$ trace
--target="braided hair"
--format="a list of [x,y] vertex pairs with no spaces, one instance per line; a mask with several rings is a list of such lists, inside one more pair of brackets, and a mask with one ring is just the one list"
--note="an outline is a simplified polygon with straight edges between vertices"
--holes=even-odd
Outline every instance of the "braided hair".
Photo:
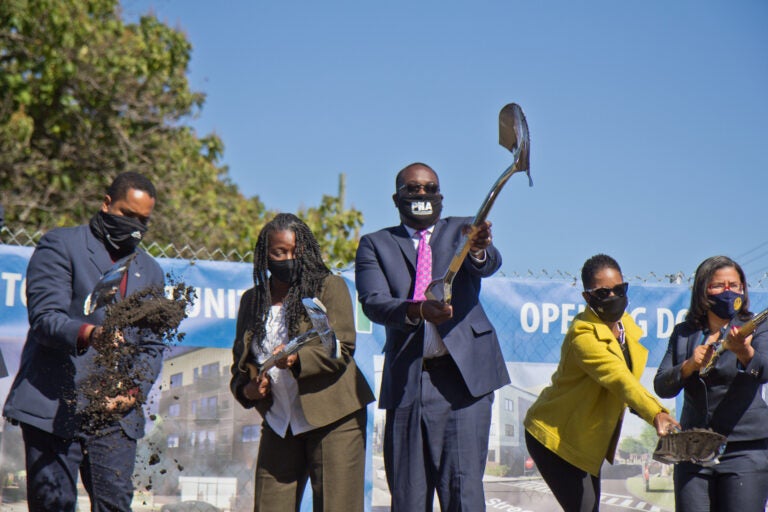
[[286,296],[283,301],[283,306],[288,334],[292,338],[299,334],[298,325],[302,319],[309,319],[301,301],[303,297],[318,297],[324,279],[331,273],[323,260],[318,242],[307,224],[293,214],[280,213],[263,227],[257,240],[254,251],[254,297],[249,327],[253,330],[253,338],[261,347],[266,334],[266,325],[272,301],[268,275],[267,276],[269,240],[271,234],[280,231],[290,231],[294,233],[296,246],[294,253],[296,263],[297,281],[292,283]]

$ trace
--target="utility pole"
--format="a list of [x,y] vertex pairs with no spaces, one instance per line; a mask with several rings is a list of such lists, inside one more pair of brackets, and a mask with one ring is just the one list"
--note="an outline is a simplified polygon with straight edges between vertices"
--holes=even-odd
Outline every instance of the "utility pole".
[[346,187],[346,177],[345,173],[339,173],[339,177],[338,198],[340,209],[344,208],[345,201]]

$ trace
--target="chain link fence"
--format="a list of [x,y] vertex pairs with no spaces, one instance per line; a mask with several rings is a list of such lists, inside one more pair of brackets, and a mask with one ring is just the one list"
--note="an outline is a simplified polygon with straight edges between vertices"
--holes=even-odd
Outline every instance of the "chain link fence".
[[[173,244],[164,245],[154,242],[141,245],[148,253],[155,257],[188,260],[224,261],[240,263],[251,263],[253,259],[253,251],[241,252],[234,250],[226,252],[218,248],[198,247],[188,244],[179,245]],[[529,270],[524,272],[502,270],[496,276],[503,277],[549,281],[566,281],[577,285],[580,280],[580,275],[560,270],[550,271],[543,269],[537,271]],[[692,285],[694,276],[679,271],[674,273],[662,274],[650,272],[646,275],[624,275],[625,279],[630,282],[644,283],[683,284]],[[18,229],[13,231],[6,227],[0,227],[0,243],[11,245],[34,247],[45,232],[41,231],[31,232],[25,229]],[[749,287],[762,289],[768,288],[768,272],[764,272],[756,278],[749,279]],[[330,268],[337,272],[341,272],[353,269],[355,264],[341,261],[328,262]]]
[[[163,245],[155,242],[148,244],[141,243],[141,247],[154,257],[190,260],[224,261],[235,262],[253,262],[253,251],[242,253],[234,250],[227,252],[220,249],[211,249],[204,247],[194,247],[188,244],[178,246],[174,244]],[[4,226],[0,231],[0,243],[29,247],[34,247],[43,235],[43,231],[31,232],[25,229],[11,230]]]
[[[168,244],[164,245],[156,242],[146,244],[142,243],[141,247],[154,257],[173,259],[211,261],[223,261],[239,263],[253,263],[253,251],[241,252],[233,250],[227,252],[218,248],[212,249],[205,247],[198,247],[188,244]],[[34,247],[44,234],[43,230],[31,232],[25,229],[11,230],[3,226],[0,230],[0,243],[11,245],[27,247]],[[341,261],[331,261],[327,263],[332,270],[339,272],[352,268],[352,264]]]
[[[155,257],[190,260],[225,261],[240,263],[251,263],[253,259],[253,250],[242,253],[234,250],[227,252],[217,248],[197,247],[187,244],[180,245],[170,244],[164,245],[154,242],[141,245],[147,252]],[[581,276],[565,271],[556,270],[552,272],[543,269],[538,271],[529,270],[523,273],[515,271],[502,271],[497,275],[501,277],[520,278],[542,280],[557,280],[579,282]],[[24,229],[11,230],[4,226],[0,231],[0,243],[19,246],[34,247],[45,232],[39,231],[31,232]],[[672,283],[677,284],[692,283],[693,276],[681,272],[659,275],[651,272],[646,276],[624,276],[629,281],[656,283]],[[333,270],[342,271],[352,269],[354,265],[338,261],[328,263]]]

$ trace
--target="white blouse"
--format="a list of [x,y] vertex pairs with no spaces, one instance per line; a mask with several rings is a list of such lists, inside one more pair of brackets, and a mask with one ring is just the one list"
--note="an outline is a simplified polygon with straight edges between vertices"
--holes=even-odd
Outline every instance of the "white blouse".
[[[273,399],[273,403],[266,413],[266,419],[269,425],[275,433],[284,438],[290,425],[293,434],[299,434],[315,429],[307,421],[304,415],[299,398],[297,381],[290,369],[280,369],[273,366],[268,372],[271,379],[271,392]],[[285,323],[285,315],[282,306],[271,306],[265,328],[266,336],[261,350],[254,346],[259,361],[263,361],[271,355],[276,347],[289,342],[287,327]]]

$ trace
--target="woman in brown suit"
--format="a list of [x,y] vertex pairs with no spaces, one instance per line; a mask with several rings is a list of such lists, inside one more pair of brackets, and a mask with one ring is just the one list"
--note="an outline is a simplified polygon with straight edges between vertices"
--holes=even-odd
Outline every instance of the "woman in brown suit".
[[[307,478],[312,483],[314,511],[362,511],[364,506],[364,487],[367,404],[374,400],[373,393],[354,360],[355,336],[353,309],[347,285],[341,277],[332,274],[322,260],[318,243],[307,225],[293,214],[279,214],[262,229],[254,250],[254,286],[243,295],[239,310],[233,354],[231,389],[237,400],[246,408],[256,407],[263,418],[255,478],[255,511],[298,511]],[[317,297],[324,305],[338,344],[337,354],[329,354],[319,340],[311,341],[297,352],[281,360],[262,377],[257,377],[259,365],[291,339],[312,327],[301,301],[304,297]]]

